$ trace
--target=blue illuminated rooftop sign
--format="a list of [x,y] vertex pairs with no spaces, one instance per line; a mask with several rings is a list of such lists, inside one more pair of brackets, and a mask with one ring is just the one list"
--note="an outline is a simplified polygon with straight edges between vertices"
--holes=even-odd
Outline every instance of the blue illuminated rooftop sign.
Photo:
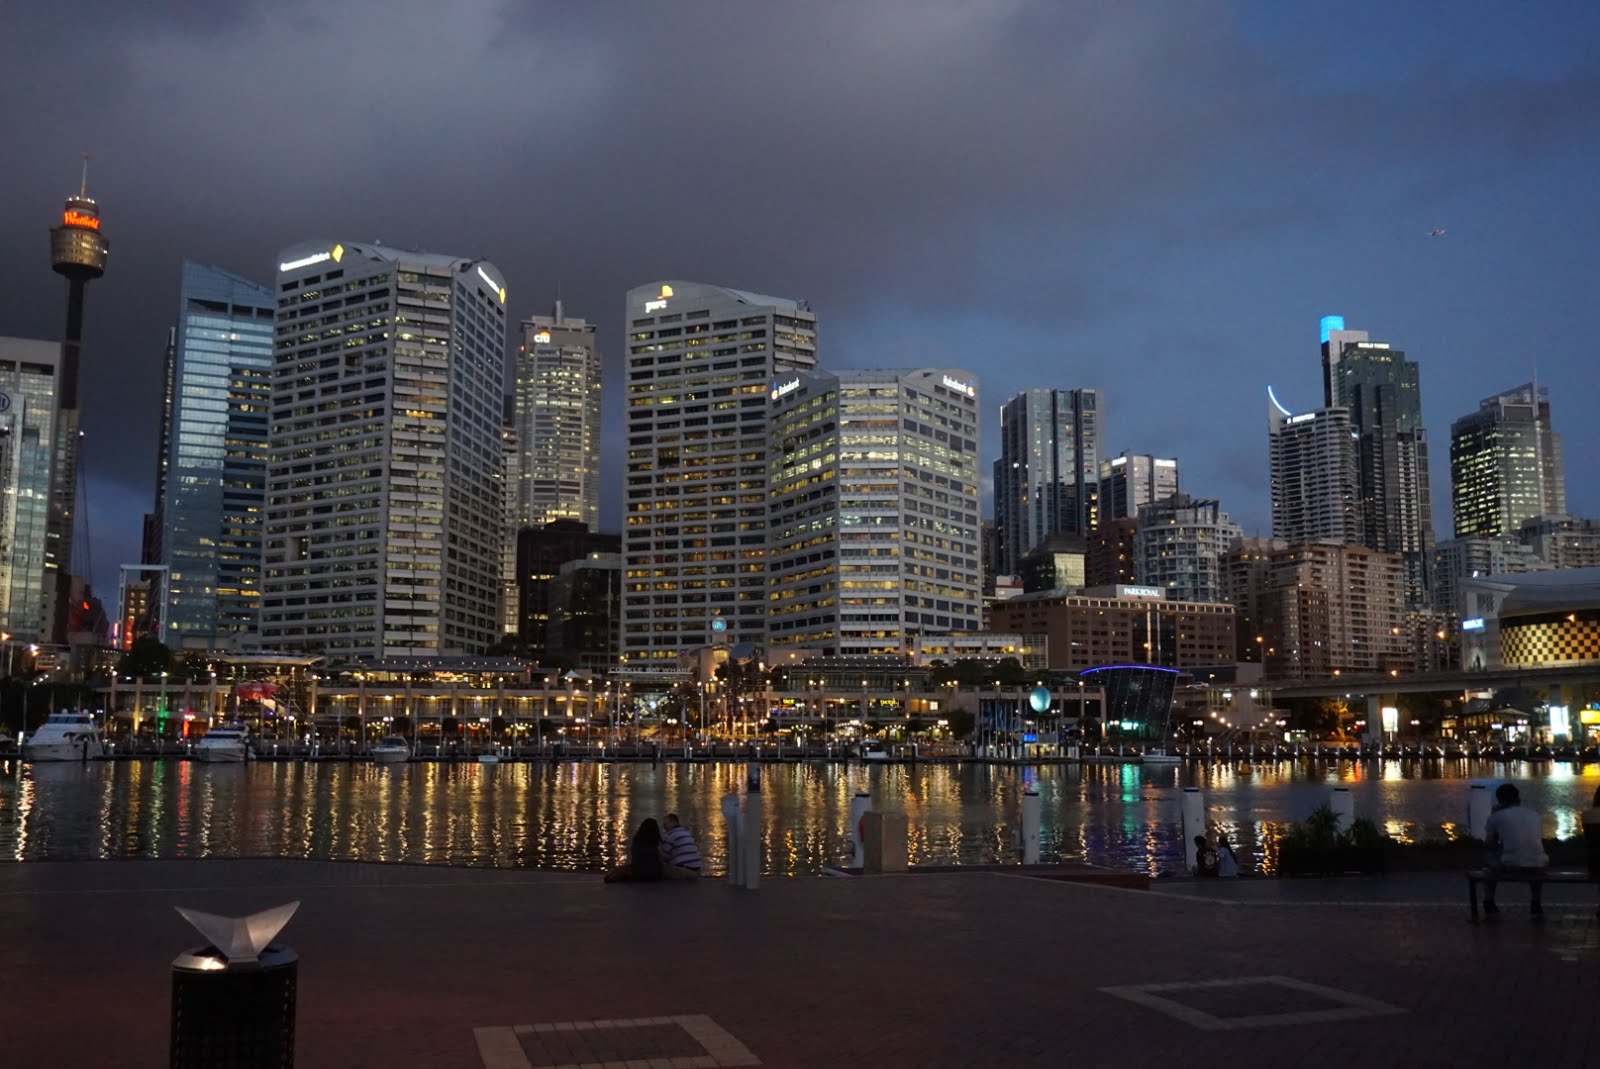
[[1331,330],[1343,331],[1345,327],[1344,317],[1339,315],[1330,315],[1320,318],[1320,341],[1325,345],[1329,340]]

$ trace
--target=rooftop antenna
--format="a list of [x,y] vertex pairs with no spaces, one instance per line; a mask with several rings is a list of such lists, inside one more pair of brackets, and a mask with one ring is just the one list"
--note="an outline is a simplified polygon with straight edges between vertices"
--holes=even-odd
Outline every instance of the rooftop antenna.
[[562,325],[563,321],[563,304],[561,296],[561,284],[558,278],[556,285],[556,290],[554,314],[556,325]]
[[80,185],[80,198],[86,198],[87,169],[89,160],[89,153],[86,151],[82,153],[82,167]]

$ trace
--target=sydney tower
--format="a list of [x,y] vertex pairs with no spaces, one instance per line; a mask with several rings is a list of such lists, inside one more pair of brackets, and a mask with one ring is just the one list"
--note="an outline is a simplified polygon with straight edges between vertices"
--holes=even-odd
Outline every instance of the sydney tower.
[[76,500],[79,439],[78,385],[85,285],[104,274],[109,246],[102,232],[98,205],[86,195],[87,155],[78,195],[67,198],[60,224],[51,229],[52,268],[69,281],[67,317],[58,387],[58,416],[55,439],[56,455],[53,474],[45,559],[48,616],[45,621],[51,642],[64,645],[67,641],[71,588],[73,532]]

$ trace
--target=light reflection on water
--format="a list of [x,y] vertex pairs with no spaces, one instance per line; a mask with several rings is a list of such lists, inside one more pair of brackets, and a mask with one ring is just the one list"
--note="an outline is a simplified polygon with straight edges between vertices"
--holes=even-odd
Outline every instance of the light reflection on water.
[[[342,763],[268,762],[222,767],[170,760],[26,765],[0,761],[0,857],[17,860],[131,857],[285,857],[594,870],[620,862],[637,822],[675,810],[694,831],[713,870],[723,868],[720,798],[743,789],[744,767],[732,764],[413,764],[394,767]],[[1600,781],[1600,766],[1389,761],[1361,763],[1231,763],[1176,767],[1101,765],[1035,767],[782,765],[763,770],[767,872],[804,875],[844,861],[849,854],[848,811],[857,790],[908,814],[912,864],[980,864],[1016,861],[1019,801],[1025,784],[1042,794],[1041,858],[1079,860],[1149,872],[1173,869],[1181,857],[1178,796],[1184,786],[1202,787],[1214,826],[1228,833],[1248,867],[1272,871],[1280,830],[1325,800],[1333,784],[1350,788],[1356,809],[1402,841],[1455,838],[1462,833],[1469,778],[1513,778],[1522,786],[1525,803],[1544,812],[1546,835],[1579,835],[1581,813]]]

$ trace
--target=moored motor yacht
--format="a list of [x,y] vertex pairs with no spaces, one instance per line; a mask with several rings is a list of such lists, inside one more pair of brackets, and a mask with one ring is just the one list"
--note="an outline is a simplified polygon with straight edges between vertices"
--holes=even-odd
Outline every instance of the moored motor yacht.
[[78,711],[65,711],[50,714],[44,724],[22,743],[23,758],[32,761],[72,761],[101,757],[103,750],[99,732],[91,714]]
[[397,735],[390,735],[382,738],[370,751],[373,761],[380,764],[400,763],[408,761],[411,755],[409,745],[406,739]]
[[229,723],[211,728],[196,744],[193,751],[194,757],[200,761],[214,763],[239,763],[246,760],[249,740],[247,731],[242,725]]

